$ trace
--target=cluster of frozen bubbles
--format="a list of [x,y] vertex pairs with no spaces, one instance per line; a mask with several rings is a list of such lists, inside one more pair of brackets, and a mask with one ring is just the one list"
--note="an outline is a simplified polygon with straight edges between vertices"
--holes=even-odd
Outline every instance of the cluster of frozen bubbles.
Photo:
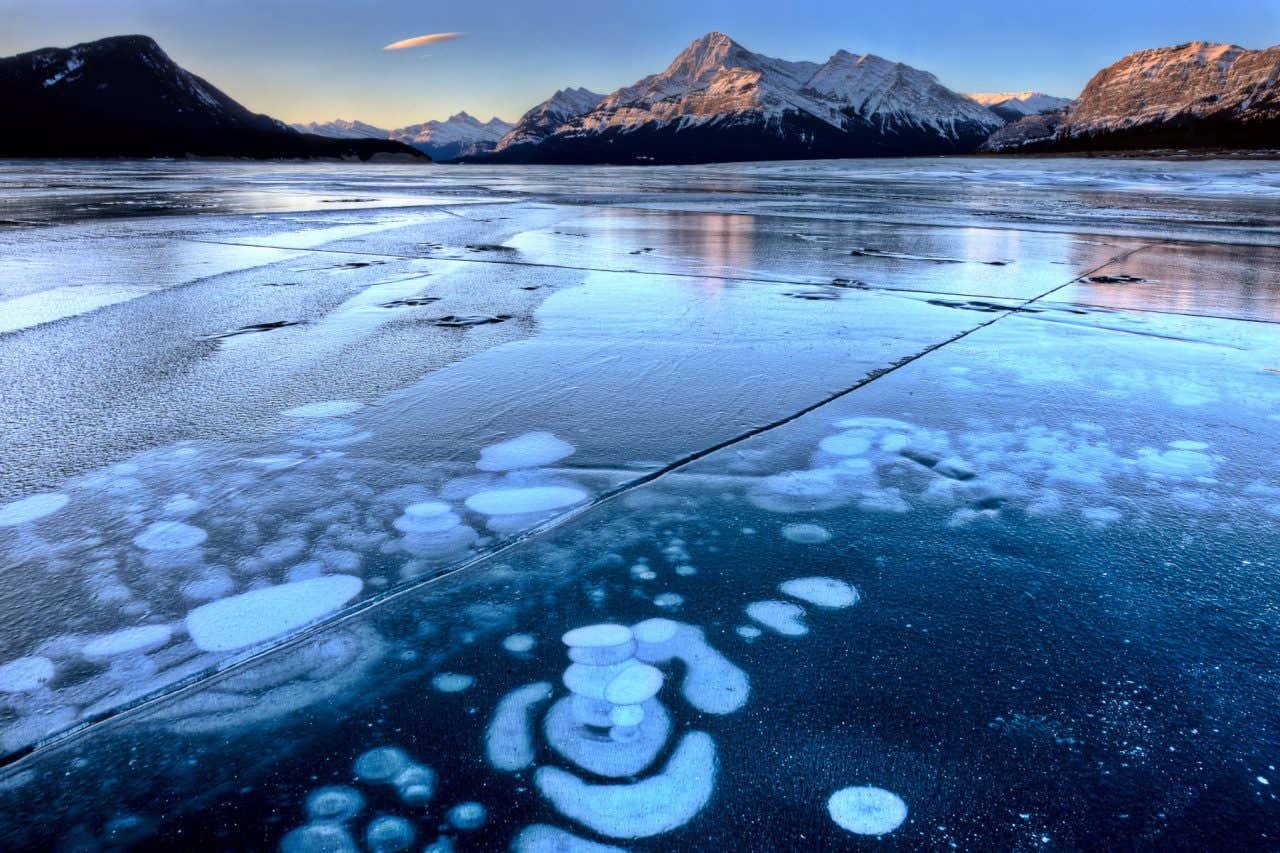
[[[1082,519],[1097,526],[1108,526],[1124,517],[1123,501],[1113,493],[1114,485],[1142,478],[1144,501],[1161,492],[1187,509],[1207,508],[1215,504],[1209,493],[1219,484],[1215,476],[1221,461],[1206,442],[1188,439],[1169,440],[1163,447],[1142,446],[1128,456],[1113,446],[1099,425],[1079,421],[1064,429],[1024,423],[1012,429],[952,431],[922,427],[893,417],[861,416],[838,420],[837,431],[820,439],[809,468],[785,471],[761,478],[748,492],[749,501],[764,510],[783,513],[829,510],[852,505],[865,512],[908,513],[916,504],[953,509],[948,522],[953,528],[1000,518],[1004,511],[1015,506],[1030,515],[1045,516],[1074,510]],[[813,525],[793,525],[783,533],[794,540],[822,539],[823,530]]]
[[[81,572],[85,606],[73,609],[63,635],[30,637],[27,653],[0,663],[0,752],[18,750],[74,724],[215,666],[228,655],[258,649],[337,613],[368,590],[392,582],[367,557],[374,552],[398,558],[401,582],[463,559],[494,538],[520,533],[588,500],[588,490],[547,467],[575,453],[575,447],[546,431],[528,432],[480,449],[474,475],[450,476],[434,488],[416,482],[380,492],[355,474],[369,466],[374,483],[402,473],[347,456],[347,449],[373,435],[350,420],[364,405],[354,401],[327,401],[287,410],[289,452],[248,457],[187,443],[149,453],[74,481],[64,491],[36,494],[0,505],[0,555],[45,572]],[[343,664],[363,658],[349,643],[312,647],[308,661],[317,674],[333,671],[330,646]],[[294,703],[323,691],[291,691]],[[234,714],[219,713],[217,721],[234,722]],[[245,707],[250,719],[267,709]],[[251,695],[235,699],[241,707],[252,703]],[[254,685],[257,693],[284,685]],[[291,680],[300,673],[285,666]]]

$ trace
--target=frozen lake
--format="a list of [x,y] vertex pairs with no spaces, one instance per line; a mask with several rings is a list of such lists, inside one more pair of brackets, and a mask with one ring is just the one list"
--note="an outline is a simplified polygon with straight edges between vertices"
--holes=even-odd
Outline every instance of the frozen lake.
[[1280,823],[1280,259],[1280,163],[970,158],[648,168],[440,167],[163,163],[0,163],[0,846],[13,849],[464,850],[974,849],[1275,848]]

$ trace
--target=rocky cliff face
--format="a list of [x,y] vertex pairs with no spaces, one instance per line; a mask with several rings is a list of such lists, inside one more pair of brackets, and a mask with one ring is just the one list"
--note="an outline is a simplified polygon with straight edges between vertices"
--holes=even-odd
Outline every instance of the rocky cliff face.
[[1280,147],[1280,45],[1263,50],[1248,50],[1232,45],[1195,42],[1174,47],[1138,51],[1095,74],[1074,106],[1050,129],[1048,122],[1025,119],[992,135],[986,150],[1087,150],[1153,148]]

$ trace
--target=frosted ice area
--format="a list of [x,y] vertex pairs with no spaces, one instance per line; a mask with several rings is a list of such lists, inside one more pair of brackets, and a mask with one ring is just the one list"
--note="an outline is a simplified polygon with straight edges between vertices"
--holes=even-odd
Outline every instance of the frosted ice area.
[[[104,163],[102,177],[58,165],[0,165],[0,188],[59,183],[72,189],[4,192],[0,288],[0,365],[9,401],[0,420],[0,752],[0,846],[7,848],[520,851],[768,849],[1107,849],[1118,846],[1265,849],[1280,830],[1275,693],[1280,365],[1280,176],[1267,162],[944,160],[729,165],[649,170],[435,169],[414,176],[382,166]],[[127,276],[129,298],[98,301]]]

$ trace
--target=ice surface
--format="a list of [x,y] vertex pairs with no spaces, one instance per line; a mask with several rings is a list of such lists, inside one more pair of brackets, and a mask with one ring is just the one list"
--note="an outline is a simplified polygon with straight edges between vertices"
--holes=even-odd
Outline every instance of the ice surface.
[[133,543],[138,547],[148,551],[158,551],[163,552],[188,550],[197,547],[207,539],[207,532],[200,528],[178,521],[162,521],[151,524],[140,534],[133,539]]
[[201,605],[186,615],[186,628],[195,644],[203,651],[230,651],[250,647],[305,626],[335,612],[360,592],[364,584],[360,578],[347,575],[330,575],[322,577],[260,589]]
[[355,413],[363,408],[363,404],[357,401],[347,400],[334,400],[307,404],[285,410],[283,414],[290,417],[307,419],[318,418],[340,417]]
[[101,660],[129,653],[151,651],[169,643],[173,633],[168,625],[149,625],[124,629],[97,638],[85,644],[83,651],[84,656],[90,660]]
[[10,661],[0,666],[0,692],[11,693],[19,693],[37,690],[53,678],[57,669],[52,660],[40,656],[32,656]]
[[832,537],[830,532],[824,526],[808,523],[794,523],[783,526],[781,530],[782,536],[788,540],[800,544],[818,545],[829,541]]
[[562,486],[536,486],[532,487],[497,489],[479,492],[466,499],[467,507],[476,512],[492,516],[524,515],[549,512],[577,504],[587,499],[587,494],[579,489]]
[[552,685],[546,681],[518,687],[500,700],[486,731],[486,755],[492,767],[507,772],[514,772],[528,767],[534,761],[534,723],[531,717],[533,709],[552,695]]
[[512,853],[623,853],[623,848],[597,842],[582,838],[560,828],[543,824],[535,824],[523,829],[512,843]]

